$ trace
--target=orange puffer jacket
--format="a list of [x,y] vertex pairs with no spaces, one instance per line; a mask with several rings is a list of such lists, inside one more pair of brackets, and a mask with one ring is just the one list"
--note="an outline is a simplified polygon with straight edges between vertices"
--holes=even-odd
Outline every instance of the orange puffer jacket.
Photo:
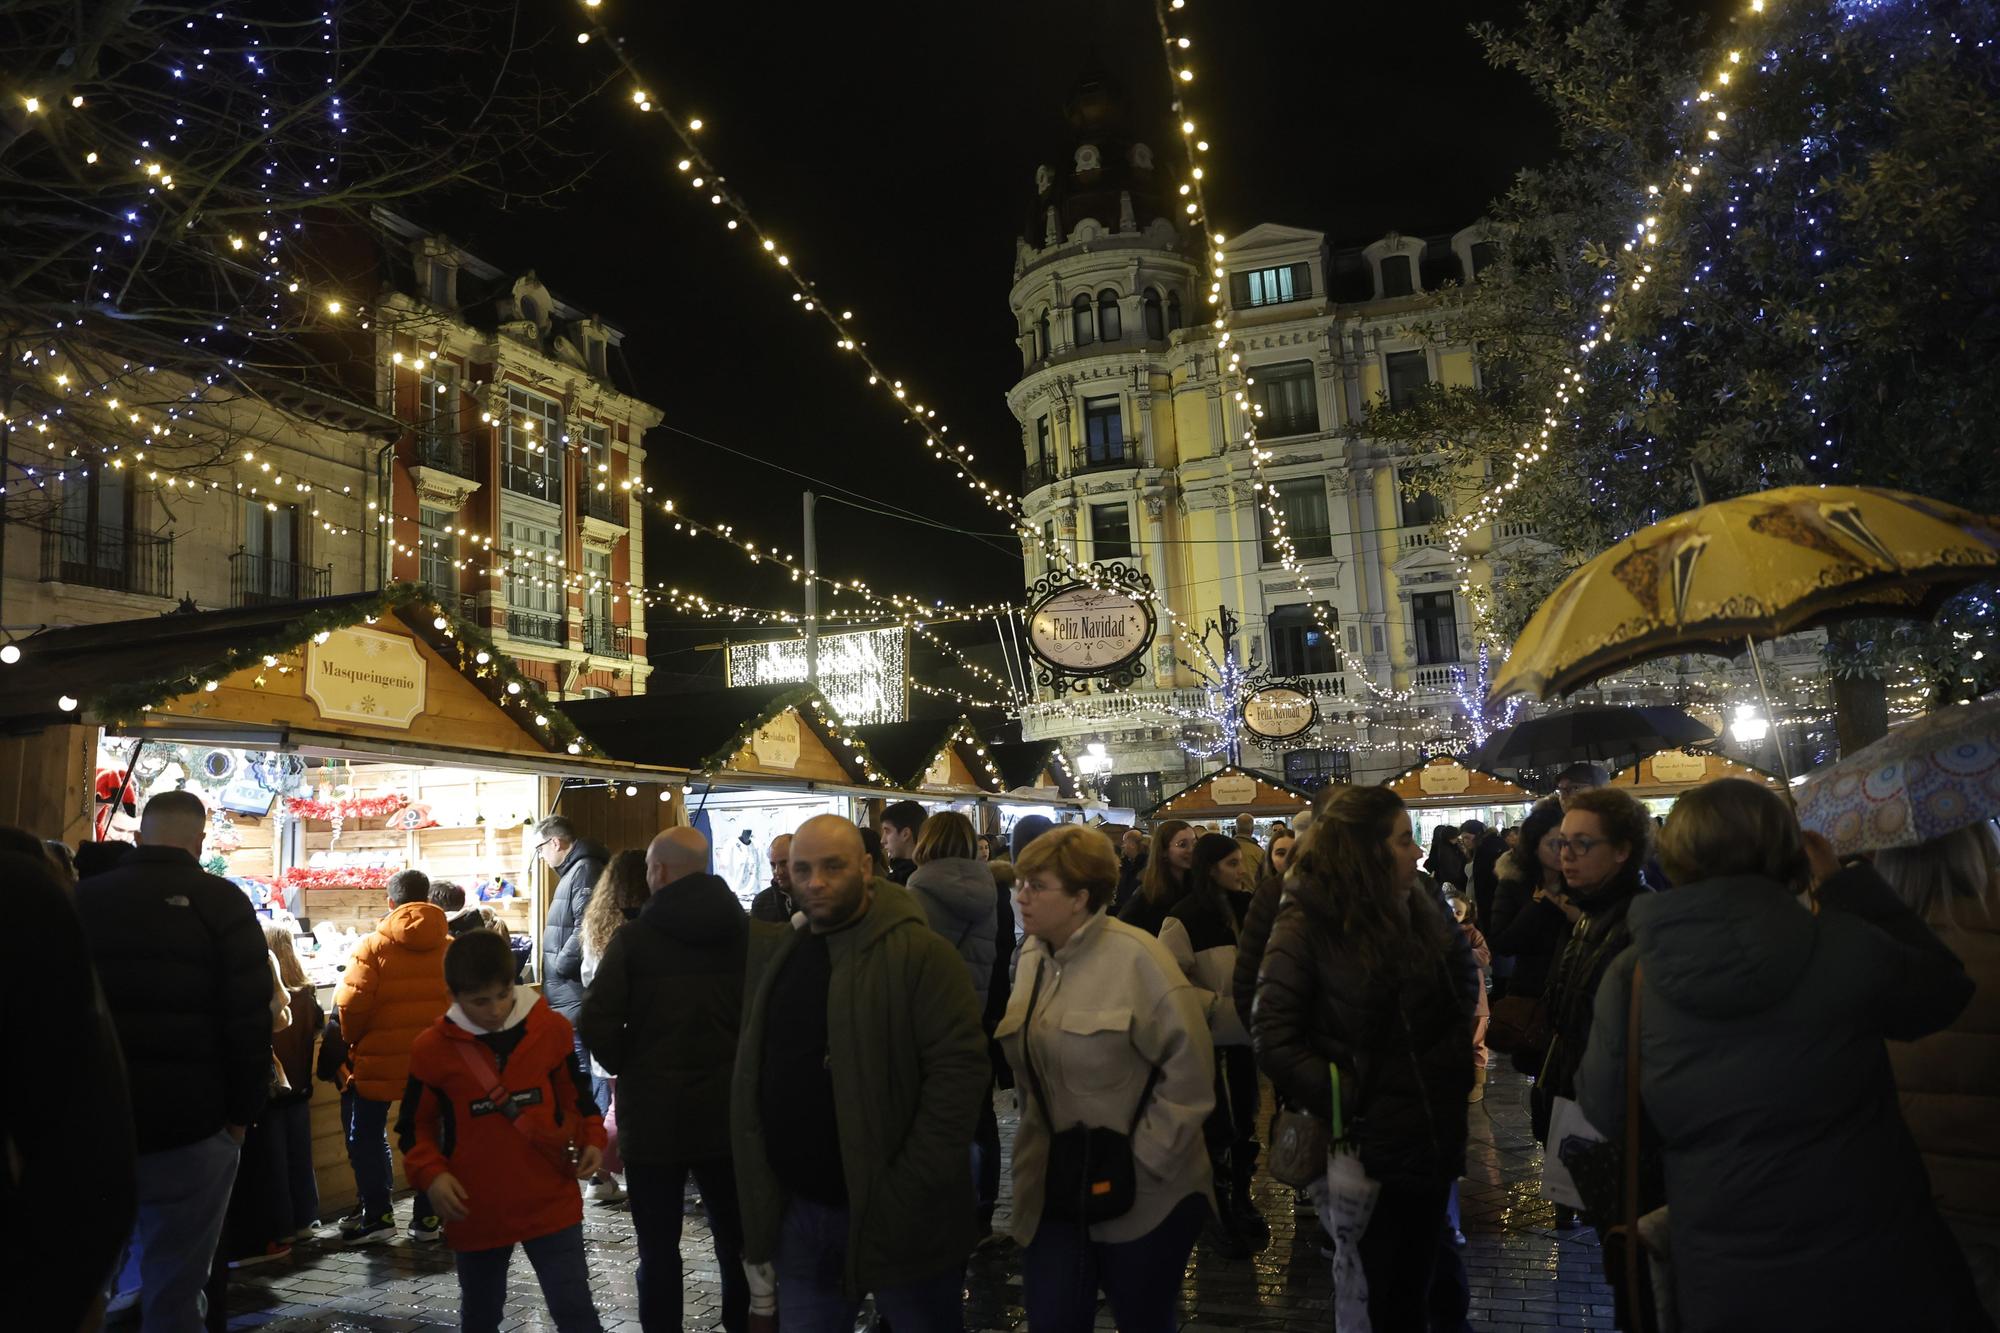
[[446,914],[434,904],[423,902],[397,906],[357,948],[334,994],[343,1036],[352,1049],[353,1085],[361,1097],[387,1102],[400,1099],[407,1083],[412,1042],[450,1008],[453,1000],[444,980],[443,960],[449,936]]

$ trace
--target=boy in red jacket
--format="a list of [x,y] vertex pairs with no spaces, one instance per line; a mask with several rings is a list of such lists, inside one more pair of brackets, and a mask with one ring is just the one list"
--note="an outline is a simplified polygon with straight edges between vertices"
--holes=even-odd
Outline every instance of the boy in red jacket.
[[445,1243],[456,1252],[465,1333],[496,1333],[503,1315],[507,1272],[515,1243],[526,1250],[559,1333],[602,1333],[591,1295],[581,1228],[582,1202],[578,1181],[597,1172],[606,1140],[601,1116],[575,1055],[573,1027],[529,988],[514,986],[516,964],[505,936],[481,930],[453,940],[445,956],[445,978],[455,1000],[449,1011],[415,1039],[398,1128],[408,1174],[443,1220]]

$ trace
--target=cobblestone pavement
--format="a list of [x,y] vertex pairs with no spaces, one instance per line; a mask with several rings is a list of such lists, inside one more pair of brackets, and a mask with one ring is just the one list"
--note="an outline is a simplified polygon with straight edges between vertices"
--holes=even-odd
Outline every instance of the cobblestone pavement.
[[[1496,1070],[1485,1102],[1472,1108],[1469,1177],[1460,1186],[1474,1327],[1494,1329],[1612,1329],[1611,1297],[1600,1279],[1598,1248],[1588,1228],[1556,1231],[1552,1206],[1537,1197],[1541,1154],[1528,1128],[1525,1080]],[[298,1246],[292,1261],[240,1271],[231,1283],[229,1329],[284,1333],[436,1333],[457,1328],[458,1293],[450,1255],[442,1246],[397,1243],[349,1251],[327,1239]],[[1291,1190],[1260,1175],[1254,1191],[1274,1234],[1270,1246],[1248,1262],[1227,1262],[1197,1248],[1184,1278],[1183,1330],[1266,1330],[1295,1333],[1330,1329],[1328,1263],[1319,1255],[1310,1219],[1294,1218]],[[636,1258],[629,1217],[622,1205],[586,1204],[586,1232],[600,1313],[611,1333],[638,1333],[634,1273]],[[966,1325],[973,1330],[1024,1329],[1017,1256],[1004,1252],[973,1257],[967,1273]],[[704,1224],[695,1210],[683,1235],[687,1328],[720,1327],[720,1290]],[[528,1264],[518,1254],[510,1278],[509,1330],[552,1329]],[[1102,1312],[1099,1327],[1112,1328],[1108,1312]],[[1003,1114],[1003,1139],[1012,1118]]]

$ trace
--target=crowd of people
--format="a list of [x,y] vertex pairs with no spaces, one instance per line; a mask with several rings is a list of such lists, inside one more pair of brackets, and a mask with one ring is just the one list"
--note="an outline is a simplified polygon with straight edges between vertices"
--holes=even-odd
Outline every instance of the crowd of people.
[[[1270,1240],[1252,1185],[1263,1146],[1261,1075],[1281,1109],[1337,1125],[1378,1193],[1357,1247],[1372,1329],[1466,1330],[1470,1298],[1456,1210],[1472,1112],[1500,1055],[1531,1077],[1531,1121],[1553,1164],[1578,1121],[1618,1143],[1638,1080],[1644,1210],[1667,1209],[1679,1328],[1992,1328],[2000,1284],[2000,843],[1984,824],[1921,848],[1841,865],[1767,787],[1729,779],[1690,790],[1662,823],[1581,765],[1514,828],[1445,827],[1425,850],[1403,801],[1386,787],[1330,786],[1293,827],[1206,829],[1166,819],[1145,834],[1023,817],[1003,844],[959,814],[895,802],[869,827],[818,815],[770,845],[771,882],[746,909],[711,867],[707,839],[683,826],[615,855],[553,816],[536,831],[553,883],[536,989],[497,923],[415,869],[389,881],[385,916],[348,962],[325,1017],[282,928],[262,929],[244,893],[197,866],[207,812],[191,792],[155,795],[130,852],[58,858],[29,834],[0,829],[0,863],[43,950],[14,988],[36,988],[37,1023],[9,1023],[29,1047],[58,1042],[79,1121],[9,1115],[12,1203],[39,1218],[76,1218],[36,1277],[66,1301],[49,1328],[93,1328],[109,1298],[136,1298],[147,1333],[200,1329],[219,1265],[279,1259],[319,1221],[307,1107],[315,1077],[337,1084],[358,1203],[337,1234],[357,1247],[397,1236],[392,1131],[413,1193],[404,1233],[454,1252],[464,1329],[500,1328],[513,1249],[525,1251],[557,1329],[600,1330],[582,1227],[586,1199],[630,1204],[642,1327],[681,1328],[683,1199],[691,1178],[709,1222],[727,1329],[851,1330],[865,1300],[898,1333],[959,1329],[968,1256],[1016,1248],[1028,1325],[1040,1333],[1094,1328],[1100,1292],[1120,1330],[1171,1330],[1193,1248],[1240,1261]],[[1626,1288],[1609,1209],[1570,1202],[1557,1221],[1599,1227],[1624,1328],[1656,1294]],[[996,1233],[1003,1153],[995,1089],[1014,1089],[1011,1224]]]

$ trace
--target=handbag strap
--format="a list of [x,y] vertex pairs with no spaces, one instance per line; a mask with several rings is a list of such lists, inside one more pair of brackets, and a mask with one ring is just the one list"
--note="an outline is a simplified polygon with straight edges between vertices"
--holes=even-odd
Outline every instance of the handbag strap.
[[1635,964],[1628,1009],[1623,1217],[1626,1239],[1624,1250],[1628,1308],[1637,1311],[1641,1297],[1639,1215],[1641,1116],[1640,1066],[1641,998],[1644,964]]
[[493,1103],[496,1110],[511,1123],[516,1121],[520,1113],[500,1076],[497,1059],[493,1058],[490,1069],[486,1060],[472,1048],[480,1044],[475,1041],[454,1041],[453,1046],[466,1070],[485,1090],[485,1096]]

